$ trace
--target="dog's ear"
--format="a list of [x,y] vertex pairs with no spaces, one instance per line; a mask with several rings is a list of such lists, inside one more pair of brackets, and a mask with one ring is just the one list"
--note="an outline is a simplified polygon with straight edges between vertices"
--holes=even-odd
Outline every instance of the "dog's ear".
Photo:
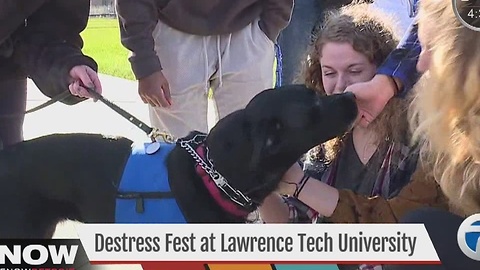
[[215,162],[215,166],[220,167],[226,171],[235,171],[238,169],[233,169],[240,165],[246,167],[250,161],[253,144],[252,127],[249,121],[246,120],[245,110],[238,110],[219,120],[219,121],[212,129],[208,135],[207,140],[207,145],[209,146],[211,157]]

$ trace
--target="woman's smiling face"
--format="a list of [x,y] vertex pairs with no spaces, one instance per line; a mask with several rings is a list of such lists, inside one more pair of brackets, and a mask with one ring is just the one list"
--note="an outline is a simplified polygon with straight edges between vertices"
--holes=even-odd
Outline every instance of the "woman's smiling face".
[[368,81],[372,79],[376,73],[377,66],[368,59],[367,56],[354,50],[351,44],[344,42],[327,42],[322,48],[320,56],[320,61],[323,85],[327,95],[341,93],[351,84]]

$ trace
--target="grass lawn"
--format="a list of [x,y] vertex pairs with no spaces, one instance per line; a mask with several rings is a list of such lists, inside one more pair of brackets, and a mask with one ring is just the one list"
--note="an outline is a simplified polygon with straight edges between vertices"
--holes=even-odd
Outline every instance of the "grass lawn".
[[134,80],[134,77],[128,59],[128,50],[124,48],[120,42],[120,36],[118,23],[116,19],[98,18],[90,18],[87,28],[81,34],[84,40],[84,47],[83,52],[96,60],[99,66],[99,73],[101,73],[123,78]]

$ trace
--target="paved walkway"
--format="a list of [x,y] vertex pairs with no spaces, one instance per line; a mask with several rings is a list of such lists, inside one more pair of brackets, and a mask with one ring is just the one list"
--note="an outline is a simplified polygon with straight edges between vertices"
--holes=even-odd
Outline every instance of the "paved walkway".
[[[48,107],[34,113],[27,115],[25,119],[24,130],[25,139],[29,139],[48,134],[55,133],[85,132],[88,133],[99,133],[111,135],[120,135],[128,137],[134,140],[141,140],[148,139],[142,131],[102,103],[88,100],[72,106],[65,105],[58,102]],[[136,82],[122,79],[106,75],[100,75],[100,79],[103,87],[103,96],[113,102],[148,124],[149,122],[147,106],[142,102],[138,96]],[[39,105],[49,99],[41,93],[32,81],[29,81],[28,88],[27,109]]]

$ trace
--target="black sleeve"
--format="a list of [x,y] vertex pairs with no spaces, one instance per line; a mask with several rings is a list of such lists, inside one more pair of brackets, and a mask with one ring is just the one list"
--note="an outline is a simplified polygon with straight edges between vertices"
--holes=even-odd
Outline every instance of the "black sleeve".
[[[85,28],[88,20],[90,4],[90,0],[63,1],[65,0],[52,0],[47,2],[39,9],[27,18],[25,27],[19,30],[15,47],[15,59],[28,75],[45,95],[52,97],[68,90],[69,78],[70,80],[69,72],[74,66],[81,65],[86,65],[97,71],[97,65],[95,61],[82,53],[83,41],[80,34]],[[71,96],[61,101],[67,104],[72,105],[85,99]]]

